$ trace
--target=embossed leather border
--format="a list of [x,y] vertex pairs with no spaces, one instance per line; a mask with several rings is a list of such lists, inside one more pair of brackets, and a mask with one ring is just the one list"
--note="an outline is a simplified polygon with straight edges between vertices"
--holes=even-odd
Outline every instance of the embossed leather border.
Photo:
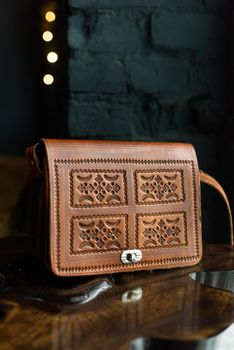
[[197,210],[198,206],[198,195],[196,187],[196,175],[194,161],[190,160],[160,159],[162,160],[146,159],[130,159],[124,158],[120,159],[114,158],[89,158],[83,159],[54,159],[54,174],[55,192],[54,196],[55,202],[55,215],[56,237],[55,265],[59,273],[66,273],[93,272],[110,271],[114,269],[131,270],[131,266],[119,264],[106,264],[101,266],[73,267],[62,267],[60,263],[61,246],[60,237],[61,232],[60,223],[60,207],[59,182],[58,165],[63,164],[135,164],[180,165],[187,165],[191,166],[192,172],[192,186],[194,221],[194,228],[195,254],[186,256],[168,258],[158,259],[153,259],[146,261],[142,261],[134,264],[135,267],[139,267],[155,265],[161,265],[182,262],[191,262],[198,259],[200,257],[199,250],[199,237],[198,214]]

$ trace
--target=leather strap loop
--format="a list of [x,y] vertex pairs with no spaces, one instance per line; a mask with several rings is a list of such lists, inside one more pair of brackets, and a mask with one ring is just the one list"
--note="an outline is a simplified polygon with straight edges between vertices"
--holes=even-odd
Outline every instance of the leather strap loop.
[[200,170],[200,181],[209,185],[216,189],[220,194],[224,200],[226,204],[229,216],[230,232],[230,240],[232,247],[234,244],[233,225],[233,222],[232,213],[229,201],[225,192],[223,188],[218,182],[217,180],[216,180],[211,176]]

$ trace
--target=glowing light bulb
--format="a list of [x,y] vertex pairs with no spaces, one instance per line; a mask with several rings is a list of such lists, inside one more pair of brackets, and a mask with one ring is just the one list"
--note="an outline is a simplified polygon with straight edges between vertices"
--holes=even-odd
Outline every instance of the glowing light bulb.
[[46,32],[43,32],[42,37],[44,41],[48,42],[52,40],[53,39],[53,35],[52,32],[48,31],[44,31]]
[[47,75],[44,75],[43,80],[44,84],[49,85],[53,84],[54,80],[54,79],[53,75],[49,74],[45,74]]
[[56,18],[56,16],[54,12],[52,11],[48,11],[47,13],[46,11],[45,18],[48,22],[53,22]]
[[58,56],[56,52],[50,52],[47,54],[47,58],[48,62],[53,63],[54,63],[58,60]]

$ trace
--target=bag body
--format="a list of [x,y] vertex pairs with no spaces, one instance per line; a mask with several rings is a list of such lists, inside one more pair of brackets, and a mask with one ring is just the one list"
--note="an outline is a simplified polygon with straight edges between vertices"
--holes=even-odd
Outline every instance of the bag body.
[[200,187],[200,174],[194,148],[191,144],[175,143],[101,141],[60,140],[43,139],[38,144],[26,150],[33,174],[30,208],[31,225],[30,230],[37,253],[46,263],[49,269],[59,276],[71,276],[90,275],[143,270],[164,269],[189,266],[197,264],[202,256]]

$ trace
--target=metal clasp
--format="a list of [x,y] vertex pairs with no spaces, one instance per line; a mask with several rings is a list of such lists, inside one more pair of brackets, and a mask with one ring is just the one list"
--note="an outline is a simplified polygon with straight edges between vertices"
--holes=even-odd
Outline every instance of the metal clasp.
[[140,261],[142,258],[142,254],[141,250],[137,249],[133,249],[135,250],[127,250],[123,251],[121,255],[121,259],[122,263],[127,264],[135,263]]

